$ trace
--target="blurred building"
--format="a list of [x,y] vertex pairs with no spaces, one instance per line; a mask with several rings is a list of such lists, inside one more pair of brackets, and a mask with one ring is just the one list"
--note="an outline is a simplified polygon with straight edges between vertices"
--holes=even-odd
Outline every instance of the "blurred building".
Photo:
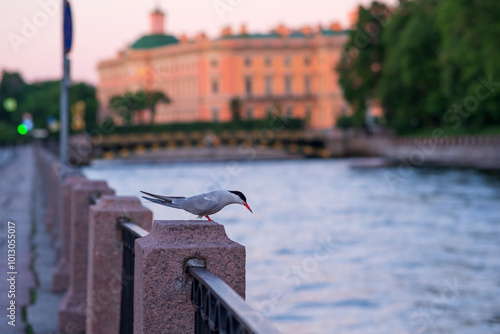
[[347,112],[347,104],[343,98],[335,69],[341,57],[342,46],[349,37],[337,22],[327,27],[318,26],[293,29],[281,25],[269,33],[255,34],[248,32],[244,25],[235,33],[229,27],[222,30],[220,37],[210,40],[202,33],[190,39],[185,36],[175,37],[164,32],[164,13],[157,9],[151,15],[151,31],[120,52],[114,59],[102,61],[98,66],[99,77],[98,94],[100,105],[100,119],[108,116],[115,117],[108,103],[113,96],[144,89],[162,91],[171,98],[172,104],[158,104],[154,122],[227,121],[232,119],[230,101],[235,98],[241,100],[242,119],[254,119],[266,117],[268,113],[279,111],[284,116],[306,118],[311,128],[320,129],[332,127],[339,116]]

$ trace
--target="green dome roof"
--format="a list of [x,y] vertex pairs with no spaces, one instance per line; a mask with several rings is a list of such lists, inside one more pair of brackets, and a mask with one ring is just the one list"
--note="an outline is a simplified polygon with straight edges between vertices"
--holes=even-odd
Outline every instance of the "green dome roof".
[[177,44],[179,40],[175,37],[170,35],[158,34],[148,35],[143,36],[131,45],[131,49],[148,49],[173,44]]

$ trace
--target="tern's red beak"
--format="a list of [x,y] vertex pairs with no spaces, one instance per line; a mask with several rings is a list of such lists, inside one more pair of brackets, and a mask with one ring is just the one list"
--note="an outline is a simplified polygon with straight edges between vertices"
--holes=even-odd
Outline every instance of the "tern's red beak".
[[253,212],[250,208],[247,203],[243,203],[243,204],[249,211],[253,213]]

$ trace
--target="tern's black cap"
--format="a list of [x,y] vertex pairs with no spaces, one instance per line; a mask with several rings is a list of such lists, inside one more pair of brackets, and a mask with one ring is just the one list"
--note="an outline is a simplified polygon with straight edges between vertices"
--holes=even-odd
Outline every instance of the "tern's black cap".
[[238,191],[228,191],[238,196],[246,203],[246,199],[245,195],[242,192]]

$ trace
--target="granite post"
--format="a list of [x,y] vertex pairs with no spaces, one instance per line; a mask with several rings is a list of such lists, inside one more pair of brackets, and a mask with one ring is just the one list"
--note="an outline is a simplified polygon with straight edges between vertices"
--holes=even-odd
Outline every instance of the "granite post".
[[134,333],[138,334],[169,333],[194,333],[194,308],[190,299],[192,280],[186,272],[186,262],[192,258],[204,260],[207,269],[224,281],[244,298],[245,292],[245,248],[227,237],[224,227],[216,222],[206,221],[167,221],[155,220],[151,232],[145,237],[137,239],[135,243],[134,321]]
[[71,203],[71,225],[69,266],[70,270],[70,280],[68,290],[59,305],[58,314],[58,326],[59,332],[70,334],[85,332],[86,316],[87,286],[88,250],[89,214],[91,202],[91,195],[114,195],[114,191],[108,187],[106,181],[90,181],[86,180],[77,184],[72,188]]
[[70,248],[71,226],[71,200],[73,187],[77,184],[86,180],[84,176],[78,175],[77,175],[67,177],[64,181],[61,188],[62,196],[60,229],[61,255],[53,271],[52,291],[57,292],[63,292],[69,287],[69,268]]
[[58,187],[59,183],[58,178],[56,171],[53,167],[51,163],[48,167],[48,174],[47,176],[49,180],[48,189],[48,203],[47,208],[45,214],[45,224],[46,232],[51,233],[53,229],[56,224],[58,205],[57,206],[58,196]]
[[123,244],[122,235],[122,229],[118,221],[127,221],[135,224],[148,231],[151,230],[152,220],[152,211],[142,206],[140,200],[135,197],[125,197],[103,196],[98,203],[90,208],[88,276],[87,281],[87,313],[86,326],[87,334],[119,334],[120,324],[120,312],[122,284],[131,284],[132,282],[122,282]]

